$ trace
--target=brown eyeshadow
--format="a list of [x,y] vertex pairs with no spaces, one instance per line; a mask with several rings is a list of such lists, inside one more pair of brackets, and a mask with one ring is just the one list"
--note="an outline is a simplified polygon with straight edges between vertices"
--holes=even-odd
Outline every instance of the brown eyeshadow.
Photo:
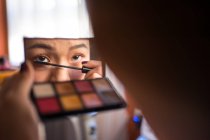
[[69,83],[56,83],[55,86],[58,93],[59,94],[63,95],[66,94],[75,94],[75,92],[74,88],[71,83],[67,82]]
[[108,92],[103,92],[99,94],[105,104],[109,105],[116,104],[121,102],[121,100],[118,96],[117,94],[116,96],[116,93],[112,91],[106,91]]

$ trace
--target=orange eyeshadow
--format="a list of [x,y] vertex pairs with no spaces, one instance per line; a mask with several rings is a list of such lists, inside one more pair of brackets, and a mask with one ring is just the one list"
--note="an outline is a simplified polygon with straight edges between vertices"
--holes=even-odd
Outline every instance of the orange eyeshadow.
[[70,95],[72,96],[63,96],[60,98],[62,105],[65,110],[74,110],[83,108],[82,104],[78,96],[74,95]]
[[59,94],[63,95],[66,94],[75,94],[74,88],[73,87],[71,83],[56,83],[55,86],[58,93]]

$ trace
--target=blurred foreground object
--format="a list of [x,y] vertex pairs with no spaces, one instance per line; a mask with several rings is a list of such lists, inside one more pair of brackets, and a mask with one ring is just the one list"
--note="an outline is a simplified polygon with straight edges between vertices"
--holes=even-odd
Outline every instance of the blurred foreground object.
[[8,57],[0,57],[0,70],[9,70],[10,68],[10,64],[7,58]]
[[95,43],[100,53],[112,70],[125,86],[125,87],[138,104],[147,120],[157,136],[161,140],[187,140],[210,139],[210,117],[209,106],[210,98],[209,94],[210,76],[210,71],[209,67],[210,63],[209,20],[209,5],[207,2],[199,1],[147,1],[133,0],[135,1],[106,1],[92,0],[87,2],[94,33],[95,37]]
[[17,73],[17,70],[11,66],[7,58],[8,57],[0,57],[0,87],[2,83],[6,78],[7,78],[11,76],[16,73]]

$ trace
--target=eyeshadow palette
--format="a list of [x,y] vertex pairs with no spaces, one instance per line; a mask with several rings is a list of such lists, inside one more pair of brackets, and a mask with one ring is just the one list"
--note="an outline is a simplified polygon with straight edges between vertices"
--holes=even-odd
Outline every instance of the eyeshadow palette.
[[41,118],[42,119],[47,119],[67,116],[68,115],[73,115],[82,113],[95,112],[121,108],[126,107],[126,102],[122,98],[116,91],[110,81],[106,78],[96,78],[98,79],[84,80],[77,80],[61,82],[54,82],[36,83],[33,85],[31,93],[33,103],[34,103]]

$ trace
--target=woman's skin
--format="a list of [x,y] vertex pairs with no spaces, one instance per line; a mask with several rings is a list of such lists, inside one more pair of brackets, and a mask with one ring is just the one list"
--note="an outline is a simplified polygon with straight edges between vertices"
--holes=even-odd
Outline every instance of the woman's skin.
[[209,4],[205,1],[184,1],[186,0],[166,1],[159,0],[149,1],[136,0],[130,1],[107,1],[91,0],[87,2],[91,21],[95,37],[95,45],[103,58],[112,70],[125,86],[129,94],[142,110],[150,125],[160,140],[196,140],[200,139],[205,140],[210,139],[210,120],[209,101],[210,103],[209,89],[210,69],[209,71],[210,60],[209,53],[210,55],[209,22]]
[[[89,40],[87,39],[63,39],[57,38],[53,39],[39,38],[25,38],[24,40],[25,50],[25,54],[26,60],[29,60],[33,65],[35,69],[35,82],[54,81],[80,80],[85,79],[90,79],[102,77],[102,66],[100,61],[92,60],[90,60],[90,47]],[[34,61],[48,62],[49,63],[67,66],[72,66],[80,68],[83,66],[90,68],[92,68],[92,70],[87,73],[88,74],[83,73],[79,70],[57,67],[47,65],[43,65],[34,63]]]
[[34,72],[33,68],[31,64],[27,62],[27,65],[22,65],[21,72],[13,76],[5,81],[1,87],[0,92],[0,139],[3,140],[37,140],[39,139],[38,130],[38,122],[39,120],[36,113],[34,108],[29,98],[29,92],[31,88],[34,78]]

